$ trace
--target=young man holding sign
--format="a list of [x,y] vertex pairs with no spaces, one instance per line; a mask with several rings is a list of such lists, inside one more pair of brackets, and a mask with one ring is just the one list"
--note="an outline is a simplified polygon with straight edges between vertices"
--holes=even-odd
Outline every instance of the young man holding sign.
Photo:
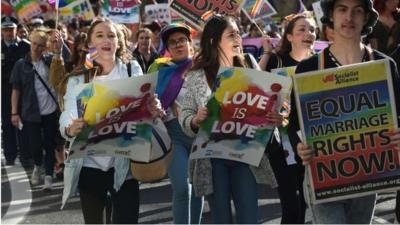
[[[320,21],[334,29],[334,42],[319,54],[301,62],[296,69],[296,73],[300,73],[330,68],[388,58],[388,57],[363,45],[361,36],[369,34],[377,20],[378,15],[372,7],[372,0],[322,0],[321,4],[324,14]],[[361,197],[355,197],[343,200],[339,200],[317,204],[311,204],[313,219],[313,223],[318,223],[322,224],[329,223],[362,223],[369,224],[372,218],[375,204],[376,195],[373,194]],[[304,166],[312,163],[313,158],[317,153],[316,149],[313,149],[301,141],[297,134],[300,129],[296,105],[294,99],[292,99],[292,109],[290,117],[289,130],[292,145],[296,147],[297,153],[302,159]],[[390,63],[395,101],[399,103],[400,97],[400,79],[394,62],[390,59]],[[400,144],[400,130],[391,133],[387,139],[389,144]],[[328,146],[317,151],[326,152],[333,151],[338,153],[341,149],[337,146]],[[351,140],[346,140],[340,143],[342,144],[354,145]],[[397,117],[400,111],[400,105],[397,105]],[[345,105],[349,107],[359,103],[360,102],[351,102],[355,104]],[[314,110],[311,115],[316,115]],[[319,109],[323,113],[323,107]]]

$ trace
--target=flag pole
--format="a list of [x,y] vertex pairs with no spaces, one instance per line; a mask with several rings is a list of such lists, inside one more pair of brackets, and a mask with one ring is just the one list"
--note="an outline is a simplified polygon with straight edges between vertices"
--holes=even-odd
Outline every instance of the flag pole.
[[253,20],[244,9],[244,8],[241,9],[242,11],[252,23],[254,23],[256,27],[260,32],[262,35],[265,35],[265,33],[259,26],[254,19]]
[[59,0],[56,0],[55,5],[56,14],[55,25],[56,26],[55,28],[56,30],[58,26],[59,14]]

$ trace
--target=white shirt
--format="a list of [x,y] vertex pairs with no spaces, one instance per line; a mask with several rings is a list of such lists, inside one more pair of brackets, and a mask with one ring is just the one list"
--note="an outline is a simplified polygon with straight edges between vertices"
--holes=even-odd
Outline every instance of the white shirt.
[[[106,172],[107,171],[111,168],[114,167],[114,157],[108,156],[88,156],[84,158],[84,161],[83,166],[85,167],[96,168]],[[122,68],[116,64],[112,70],[108,75],[96,76],[93,81],[100,82],[105,81],[114,80],[122,78],[121,74],[123,74],[127,72],[125,71],[120,71]],[[134,72],[132,69],[132,76],[135,76],[139,74],[134,74]],[[129,176],[126,178],[128,179],[131,177]]]
[[38,74],[46,84],[48,88],[50,88],[51,92],[55,98],[55,92],[53,87],[49,85],[48,81],[49,77],[49,70],[42,60],[41,60],[37,62],[32,62],[35,70],[38,72],[34,76],[35,86],[35,90],[37,95],[38,105],[39,105],[40,115],[48,115],[54,112],[57,108],[57,106],[55,102],[43,84],[37,76]]

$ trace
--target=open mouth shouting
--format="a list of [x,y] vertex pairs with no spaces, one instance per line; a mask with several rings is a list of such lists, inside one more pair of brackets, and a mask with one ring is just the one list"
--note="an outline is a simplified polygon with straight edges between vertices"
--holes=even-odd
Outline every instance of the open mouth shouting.
[[302,43],[309,45],[313,45],[314,41],[315,40],[309,39],[305,39],[307,40],[303,40]]
[[107,52],[111,52],[112,48],[111,50],[111,47],[105,46],[101,48],[103,52],[104,51]]
[[237,53],[241,53],[241,44],[234,44],[233,47],[233,51]]

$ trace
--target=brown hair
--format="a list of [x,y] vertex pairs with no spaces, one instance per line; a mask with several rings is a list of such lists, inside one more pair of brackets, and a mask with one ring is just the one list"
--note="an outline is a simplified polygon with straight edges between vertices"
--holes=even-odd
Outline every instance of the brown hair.
[[309,13],[298,13],[300,14],[290,15],[284,18],[288,21],[288,22],[285,28],[284,33],[282,37],[280,47],[278,52],[276,53],[281,56],[282,56],[291,52],[292,50],[292,46],[290,41],[288,40],[287,35],[289,34],[293,34],[293,31],[297,21],[301,19],[312,19],[312,15]]
[[[93,78],[96,73],[101,74],[103,70],[102,66],[94,61],[94,67],[90,69],[86,69],[84,65],[85,58],[83,56],[82,63],[78,65],[73,69],[71,73],[67,74],[62,81],[62,86],[59,93],[62,97],[65,93],[66,89],[66,85],[70,77],[74,76],[78,76],[84,74],[85,83],[89,82]],[[102,23],[109,23],[115,28],[117,35],[118,41],[118,45],[116,53],[116,57],[121,59],[122,63],[126,63],[130,62],[123,59],[125,59],[124,55],[126,51],[126,47],[120,31],[115,23],[108,19],[104,18],[99,18],[92,23],[88,31],[87,36],[85,43],[85,48],[89,48],[88,46],[91,41],[91,37],[93,33],[96,26]]]
[[[224,53],[223,52],[219,45],[221,41],[222,35],[225,29],[229,27],[231,23],[235,23],[236,22],[234,18],[230,16],[214,15],[206,24],[204,28],[200,42],[200,52],[196,56],[193,61],[193,65],[190,71],[204,69],[207,81],[210,88],[212,88],[217,74],[219,69],[220,65],[219,61],[220,57],[227,57],[224,55],[219,55]],[[235,57],[233,60],[235,66],[244,66],[246,65],[245,61],[243,57]]]
[[377,11],[378,11],[379,14],[383,13],[385,9],[385,4],[387,0],[374,0],[373,3],[373,8]]

